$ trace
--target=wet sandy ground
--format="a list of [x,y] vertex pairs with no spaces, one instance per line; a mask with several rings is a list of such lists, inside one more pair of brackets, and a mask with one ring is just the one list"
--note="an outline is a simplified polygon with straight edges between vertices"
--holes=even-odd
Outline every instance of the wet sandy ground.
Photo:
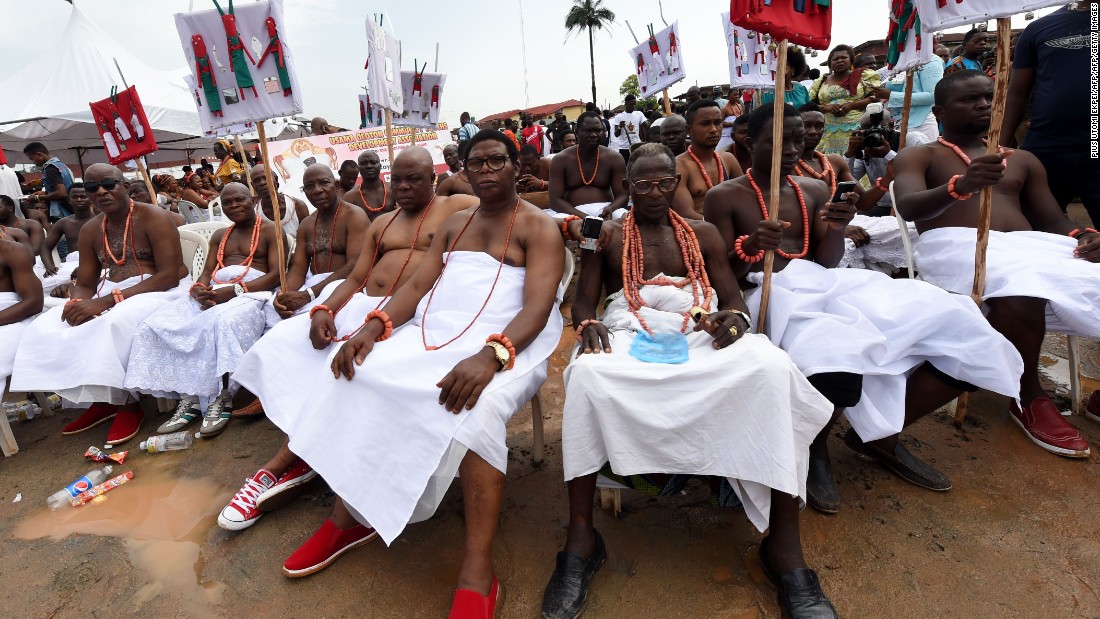
[[[298,581],[282,576],[281,562],[323,522],[334,498],[323,483],[314,482],[308,494],[240,533],[218,529],[215,515],[240,485],[281,444],[280,432],[267,421],[233,423],[223,435],[182,452],[153,455],[138,452],[135,439],[123,470],[135,470],[135,478],[99,505],[50,513],[44,498],[90,468],[80,454],[106,434],[103,428],[65,438],[58,429],[76,414],[68,413],[14,425],[22,452],[0,462],[0,545],[6,589],[0,615],[8,617],[96,617],[141,615],[164,617],[443,617],[448,610],[462,553],[463,526],[461,494],[455,486],[433,520],[411,526],[390,549],[379,541],[349,553],[324,572]],[[932,493],[907,484],[847,451],[839,437],[847,427],[838,427],[831,444],[843,505],[837,517],[803,512],[803,541],[809,562],[818,570],[825,588],[844,617],[1100,617],[1100,538],[1094,534],[1094,516],[1100,507],[1100,455],[1081,461],[1058,458],[1033,446],[1005,415],[1006,399],[981,392],[971,399],[971,415],[959,430],[943,412],[916,425],[906,442],[913,451],[951,476],[956,485],[949,493]],[[611,558],[594,582],[586,618],[678,617],[752,618],[778,616],[778,606],[754,556],[760,538],[739,510],[710,508],[704,488],[693,484],[683,496],[659,500],[624,491],[622,514],[597,511],[597,525],[607,540]],[[560,459],[561,372],[570,340],[564,336],[543,394],[548,446],[545,463],[533,464],[530,409],[519,412],[509,426],[510,467],[495,557],[506,593],[502,617],[534,617],[563,535],[567,506]],[[1065,338],[1048,336],[1048,360],[1057,381]],[[1095,447],[1100,447],[1100,425],[1079,416],[1073,420]],[[1088,342],[1086,371],[1097,377],[1098,346]],[[151,433],[162,418],[149,415],[144,429]]]

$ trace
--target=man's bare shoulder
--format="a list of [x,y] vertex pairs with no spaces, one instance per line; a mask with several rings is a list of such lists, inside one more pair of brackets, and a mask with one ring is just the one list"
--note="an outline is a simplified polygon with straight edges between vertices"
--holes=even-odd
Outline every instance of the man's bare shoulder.
[[348,220],[345,220],[349,223],[359,223],[366,226],[370,220],[365,210],[355,204],[342,200],[340,204],[341,210],[347,213]]
[[937,142],[931,142],[924,144],[905,147],[898,152],[893,160],[893,165],[896,170],[912,166],[927,167],[931,161],[935,151],[941,150]]
[[550,163],[551,169],[558,168],[568,165],[568,161],[576,158],[577,146],[573,146],[563,150],[550,158]]
[[835,153],[829,153],[825,155],[827,159],[833,167],[835,169],[845,168],[846,169],[849,167],[846,158],[839,154]]
[[819,205],[827,203],[831,197],[829,190],[829,185],[822,180],[806,176],[795,176],[793,175],[788,178],[793,178],[795,182],[802,191],[809,207],[812,204]]
[[539,234],[552,233],[560,237],[561,236],[560,229],[555,219],[549,216],[540,208],[524,200],[520,200],[519,209],[516,215],[516,223],[515,227],[517,231],[521,230]]
[[599,146],[599,151],[602,158],[608,158],[609,161],[612,168],[620,168],[625,170],[626,163],[619,152],[606,146]]
[[446,196],[436,196],[434,206],[452,214],[478,205],[480,201],[477,197],[466,194],[454,194]]
[[300,221],[298,230],[302,231],[308,228],[312,229],[313,222],[317,219],[319,211],[314,210],[305,218]]
[[10,240],[0,240],[0,265],[9,269],[26,267],[30,268],[32,261],[32,256],[29,248],[21,242]]
[[709,240],[716,239],[721,240],[720,233],[715,225],[705,220],[687,220],[687,222],[692,229],[700,243],[705,243]]

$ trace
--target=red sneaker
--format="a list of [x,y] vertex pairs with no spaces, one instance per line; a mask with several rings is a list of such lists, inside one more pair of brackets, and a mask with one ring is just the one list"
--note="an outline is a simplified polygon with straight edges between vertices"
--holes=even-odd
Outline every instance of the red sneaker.
[[218,523],[223,529],[235,531],[247,528],[256,522],[264,514],[256,508],[256,499],[263,491],[272,487],[276,482],[275,476],[265,469],[261,469],[251,477],[246,479],[245,483],[219,515]]
[[449,619],[493,619],[495,616],[501,589],[495,576],[488,596],[484,596],[475,591],[464,589],[457,589],[455,595],[449,615]]
[[141,410],[119,409],[115,418],[108,431],[106,444],[115,445],[123,443],[134,437],[139,431],[144,418],[144,414]]
[[1085,458],[1089,456],[1090,450],[1087,442],[1080,434],[1076,428],[1065,420],[1053,402],[1048,397],[1038,397],[1033,400],[1029,406],[1024,407],[1022,412],[1014,401],[1009,410],[1011,417],[1027,434],[1032,441],[1041,447],[1055,454],[1073,458]]
[[82,415],[62,428],[62,435],[70,435],[80,433],[111,419],[117,414],[119,406],[101,403],[95,403],[85,410]]
[[1100,423],[1100,390],[1093,392],[1086,404],[1085,413],[1088,418],[1096,422]]
[[360,524],[347,529],[338,529],[331,519],[326,519],[322,527],[289,557],[283,565],[284,574],[289,577],[303,577],[324,569],[344,553],[369,542],[376,538],[378,534],[374,529]]
[[316,477],[317,473],[300,458],[296,463],[281,476],[275,484],[260,494],[256,499],[256,509],[262,512],[272,511],[290,502],[304,491],[305,485]]

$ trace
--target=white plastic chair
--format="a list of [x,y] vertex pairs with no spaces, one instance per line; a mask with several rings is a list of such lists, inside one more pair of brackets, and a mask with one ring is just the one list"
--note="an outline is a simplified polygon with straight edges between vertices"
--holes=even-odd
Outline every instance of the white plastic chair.
[[204,238],[208,242],[215,232],[220,229],[228,227],[231,223],[222,221],[209,221],[205,222],[191,223],[179,227],[178,230],[182,231],[186,230],[196,233]]
[[204,268],[207,257],[209,243],[209,239],[198,233],[193,231],[180,228],[179,232],[181,241],[181,247],[184,263],[187,267],[192,278],[196,277],[202,273]]
[[188,224],[209,221],[209,213],[201,209],[195,204],[189,201],[183,200],[179,200],[177,204],[178,211]]
[[[541,463],[544,458],[545,445],[544,432],[544,420],[542,415],[541,386],[530,401],[532,413],[533,437],[533,459],[535,463]],[[565,268],[561,282],[562,288],[567,288],[571,281],[575,270],[575,258],[572,252],[566,248],[565,253]]]
[[[1067,335],[1067,359],[1069,366],[1069,387],[1071,403],[1070,408],[1072,414],[1081,414],[1083,397],[1081,383],[1079,340],[1076,335]],[[889,186],[889,191],[892,207],[902,233],[903,244],[907,255],[910,278],[914,278],[914,267],[911,244],[907,232],[907,223],[896,207],[893,180]]]
[[220,195],[208,201],[208,221],[224,221],[225,219],[220,202]]

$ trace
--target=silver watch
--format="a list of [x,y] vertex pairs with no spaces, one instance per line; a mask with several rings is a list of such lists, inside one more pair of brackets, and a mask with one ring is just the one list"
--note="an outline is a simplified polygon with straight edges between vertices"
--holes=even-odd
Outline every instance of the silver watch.
[[745,331],[751,331],[753,324],[749,315],[743,311],[737,310],[729,310],[734,314],[741,318],[746,324]]
[[245,289],[240,283],[234,284],[234,290],[235,296],[240,296],[246,294],[247,291]]

